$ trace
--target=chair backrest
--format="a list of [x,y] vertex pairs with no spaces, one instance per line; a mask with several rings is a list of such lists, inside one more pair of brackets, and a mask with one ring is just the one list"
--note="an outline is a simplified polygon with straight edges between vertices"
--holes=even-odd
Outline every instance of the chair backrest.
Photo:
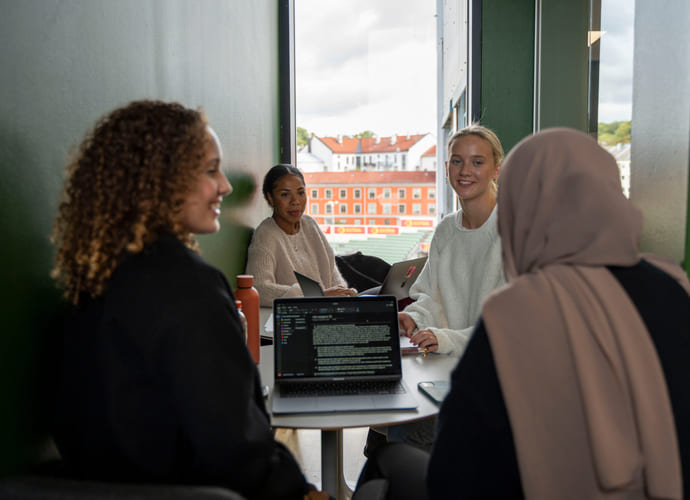
[[336,263],[341,274],[345,279],[349,286],[361,291],[381,285],[387,274],[390,269],[391,265],[379,257],[368,255],[364,255],[360,251],[350,254],[336,256]]
[[0,499],[25,500],[201,500],[247,500],[243,496],[231,490],[213,486],[166,485],[142,484],[131,484],[76,480],[32,475],[23,475],[0,478]]

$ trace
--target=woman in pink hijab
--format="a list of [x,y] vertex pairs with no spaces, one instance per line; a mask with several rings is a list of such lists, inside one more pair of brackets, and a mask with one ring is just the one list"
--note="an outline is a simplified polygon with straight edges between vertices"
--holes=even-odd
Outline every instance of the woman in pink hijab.
[[515,146],[503,164],[498,199],[498,229],[501,237],[504,268],[508,283],[487,298],[475,331],[451,379],[451,390],[441,406],[431,457],[399,443],[382,447],[367,463],[358,486],[376,484],[368,479],[384,476],[387,480],[388,498],[402,497],[421,482],[419,471],[426,471],[426,492],[429,498],[628,499],[657,498],[682,499],[684,483],[690,485],[690,284],[680,266],[656,256],[641,254],[638,249],[643,216],[622,193],[618,168],[614,158],[585,133],[559,128],[536,133]]
[[506,159],[500,181],[498,223],[508,284],[486,300],[477,329],[452,378],[452,389],[441,410],[434,449],[428,468],[427,485],[432,498],[444,498],[451,490],[486,496],[589,499],[682,498],[682,481],[690,477],[690,284],[680,267],[659,257],[639,254],[638,245],[643,216],[622,193],[616,160],[586,134],[562,128],[546,130],[521,141]]

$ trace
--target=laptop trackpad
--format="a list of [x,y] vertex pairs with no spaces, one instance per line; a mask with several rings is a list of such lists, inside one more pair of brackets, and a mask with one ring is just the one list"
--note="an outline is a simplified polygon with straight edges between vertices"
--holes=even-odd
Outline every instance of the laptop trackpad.
[[324,411],[350,411],[354,410],[358,411],[367,410],[372,410],[376,408],[375,403],[375,397],[358,395],[356,396],[326,396],[316,397],[318,409]]

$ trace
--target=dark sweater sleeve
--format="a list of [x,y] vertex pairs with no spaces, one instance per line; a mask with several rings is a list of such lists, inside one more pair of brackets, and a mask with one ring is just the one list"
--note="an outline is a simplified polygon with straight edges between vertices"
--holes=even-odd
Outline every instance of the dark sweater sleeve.
[[464,354],[451,376],[451,390],[442,405],[437,422],[437,432],[427,472],[427,490],[431,499],[464,498],[522,498],[523,494],[510,424],[485,327],[481,318]]
[[174,317],[166,326],[169,331],[165,338],[170,339],[162,356],[163,369],[169,374],[171,401],[179,420],[181,434],[178,438],[179,456],[188,457],[188,462],[182,467],[193,481],[227,485],[251,498],[302,498],[306,488],[306,482],[294,458],[286,448],[274,439],[260,389],[259,375],[244,342],[230,289],[221,273],[207,269],[190,280],[184,300],[175,304]]

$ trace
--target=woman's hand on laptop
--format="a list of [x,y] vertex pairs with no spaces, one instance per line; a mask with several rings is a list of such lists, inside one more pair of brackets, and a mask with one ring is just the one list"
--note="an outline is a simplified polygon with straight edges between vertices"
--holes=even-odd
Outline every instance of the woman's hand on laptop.
[[410,339],[410,342],[417,345],[426,352],[434,352],[438,351],[438,339],[432,331],[428,329],[418,330]]
[[324,290],[324,296],[357,296],[357,290],[353,288],[348,288],[340,286],[334,286]]
[[399,332],[400,336],[406,336],[409,338],[411,338],[417,329],[417,325],[415,321],[411,317],[408,313],[402,312],[398,312]]

